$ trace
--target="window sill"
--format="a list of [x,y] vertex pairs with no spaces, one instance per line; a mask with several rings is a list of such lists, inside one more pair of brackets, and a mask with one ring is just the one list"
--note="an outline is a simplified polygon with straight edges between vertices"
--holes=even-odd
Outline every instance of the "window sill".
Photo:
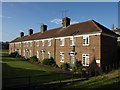
[[63,63],[65,61],[59,61]]
[[65,45],[61,45],[59,46],[63,46]]
[[83,46],[89,46],[89,44],[83,44]]
[[84,65],[82,66],[87,66],[88,67],[90,65]]

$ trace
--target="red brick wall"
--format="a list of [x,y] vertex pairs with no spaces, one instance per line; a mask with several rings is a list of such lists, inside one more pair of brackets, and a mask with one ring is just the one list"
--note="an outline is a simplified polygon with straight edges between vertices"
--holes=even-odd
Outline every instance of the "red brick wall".
[[114,68],[113,67],[114,65],[112,64],[115,64],[116,59],[117,55],[116,57],[117,53],[117,38],[107,37],[109,36],[102,35],[101,38],[101,65],[103,69],[103,70],[108,69]]

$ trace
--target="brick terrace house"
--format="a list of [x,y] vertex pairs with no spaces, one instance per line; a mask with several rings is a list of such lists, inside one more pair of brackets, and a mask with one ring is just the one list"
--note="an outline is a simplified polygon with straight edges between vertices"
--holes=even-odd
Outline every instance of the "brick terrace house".
[[114,32],[119,35],[118,40],[116,40],[120,42],[120,27],[119,29],[115,28],[117,29],[113,29]]
[[36,55],[40,62],[45,58],[48,58],[53,57],[55,60],[58,66],[59,66],[63,63],[67,62],[68,63],[72,66],[75,62],[76,60],[81,61],[83,66],[93,68],[98,68],[102,70],[109,69],[115,66],[117,62],[116,63],[117,45],[117,35],[112,31],[95,21],[94,20],[90,20],[83,22],[78,23],[70,25],[70,18],[66,17],[62,19],[62,26],[58,28],[50,29],[52,30],[47,30],[47,25],[42,25],[41,28],[41,32],[35,33],[34,34],[32,29],[29,29],[29,34],[24,36],[24,33],[22,32],[20,33],[20,37],[18,37],[10,42],[9,47],[9,53],[13,52],[18,51],[18,53],[26,58],[28,58]]

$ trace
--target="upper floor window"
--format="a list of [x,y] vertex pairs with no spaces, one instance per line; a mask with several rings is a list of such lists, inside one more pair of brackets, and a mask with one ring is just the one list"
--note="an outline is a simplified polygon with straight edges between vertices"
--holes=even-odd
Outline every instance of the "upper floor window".
[[90,36],[87,35],[83,36],[83,45],[89,45],[89,37]]
[[89,66],[89,54],[82,54],[82,62],[83,66]]
[[64,62],[64,52],[60,52],[60,62]]
[[32,42],[30,42],[30,47],[32,47]]
[[43,47],[45,44],[43,39],[42,44]]
[[51,46],[51,40],[48,40],[48,46]]
[[39,41],[36,42],[38,48],[39,45]]
[[74,46],[75,44],[75,37],[70,37],[70,46]]
[[64,38],[61,38],[60,41],[60,46],[64,46]]

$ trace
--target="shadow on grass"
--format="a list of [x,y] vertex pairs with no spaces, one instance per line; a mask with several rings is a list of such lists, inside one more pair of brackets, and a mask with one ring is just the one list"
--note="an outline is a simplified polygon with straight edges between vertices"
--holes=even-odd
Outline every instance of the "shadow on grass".
[[28,68],[26,69],[18,68],[14,68],[5,63],[3,63],[2,66],[2,72],[3,70],[2,77],[3,75],[2,80],[3,90],[7,88],[9,89],[10,88],[16,88],[23,87],[36,86],[41,84],[46,83],[53,81],[57,81],[62,80],[69,79],[72,77],[69,75],[64,74],[60,74],[53,72],[49,72],[41,70],[32,70]]

